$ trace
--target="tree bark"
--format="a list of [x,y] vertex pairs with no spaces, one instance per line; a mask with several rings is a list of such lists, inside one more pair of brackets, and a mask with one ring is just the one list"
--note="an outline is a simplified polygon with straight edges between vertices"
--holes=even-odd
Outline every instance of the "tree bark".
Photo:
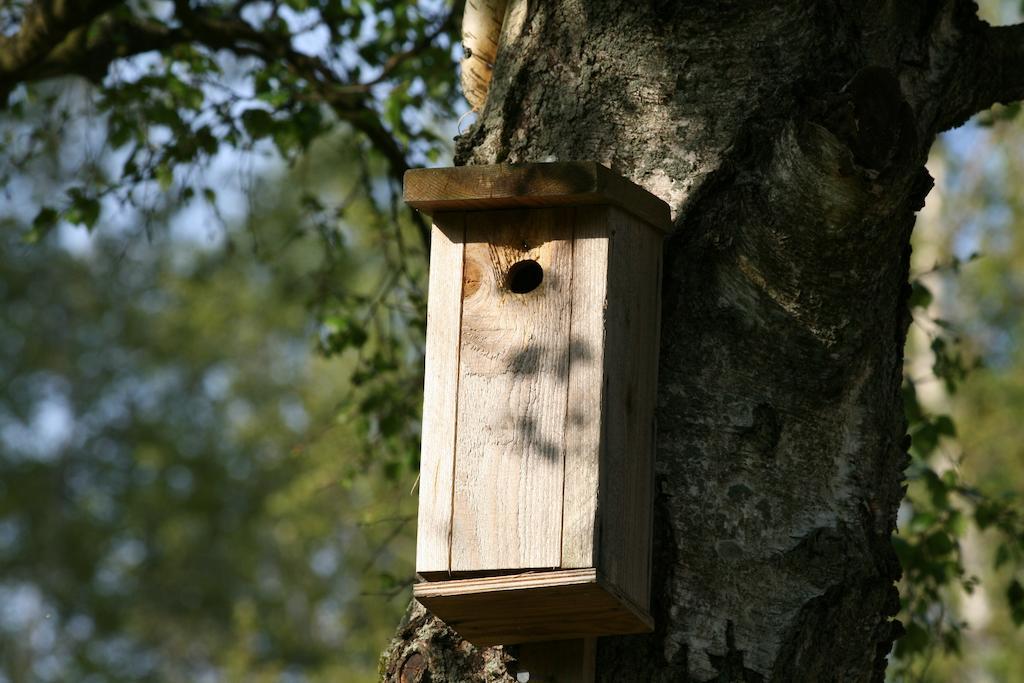
[[[599,640],[597,676],[600,681],[883,681],[887,654],[900,631],[896,582],[901,571],[891,545],[909,443],[900,398],[911,228],[932,182],[923,166],[936,133],[996,101],[1024,96],[1020,74],[991,66],[993,55],[1022,64],[1019,29],[991,29],[977,19],[971,2],[701,2],[566,0],[511,4],[488,100],[477,125],[458,142],[458,163],[596,159],[670,202],[676,231],[666,246],[660,367],[653,593],[654,634]],[[386,681],[504,681],[516,648],[476,651],[414,604],[381,662]]]

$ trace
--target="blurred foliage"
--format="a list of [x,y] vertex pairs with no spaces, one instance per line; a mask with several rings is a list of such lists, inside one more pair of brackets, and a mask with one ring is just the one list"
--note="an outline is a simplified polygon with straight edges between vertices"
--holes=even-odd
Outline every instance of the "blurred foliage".
[[926,268],[915,277],[911,301],[915,324],[909,347],[904,402],[912,439],[908,494],[894,543],[904,568],[902,619],[908,632],[896,645],[892,679],[904,681],[1024,681],[1024,655],[1014,644],[1024,637],[1024,505],[1024,429],[1019,418],[1024,407],[1024,357],[1013,342],[1024,330],[1020,275],[1024,260],[1024,201],[1017,190],[1024,185],[1024,121],[997,111],[981,116],[976,124],[948,135],[937,149],[932,166],[937,179],[936,201],[922,215],[915,238],[918,264]]
[[[438,160],[450,151],[437,123],[456,119],[454,43],[461,5],[434,1],[241,0],[200,2],[135,0],[113,5],[89,24],[69,71],[84,76],[0,83],[0,485],[0,681],[352,681],[376,679],[377,656],[401,617],[411,586],[425,299],[426,246],[423,220],[399,202],[404,168]],[[17,32],[25,2],[0,6],[0,31]]]
[[[10,228],[0,248],[0,444],[0,681],[373,680],[377,653],[401,617],[411,579],[413,498],[409,491],[418,378],[409,369],[417,347],[396,340],[395,314],[378,312],[393,299],[394,274],[382,285],[381,215],[364,194],[347,207],[348,220],[370,229],[356,232],[334,223],[326,230],[349,250],[329,249],[321,228],[302,224],[303,193],[321,189],[314,181],[291,182],[305,174],[341,186],[352,142],[341,140],[332,154],[305,161],[288,175],[264,178],[249,226],[198,243],[161,234],[148,243],[104,231],[83,242],[66,229],[34,246],[19,244]],[[358,298],[362,316],[343,341],[330,318],[319,326],[310,310],[332,310],[345,297]],[[355,385],[350,378],[361,371],[374,376]],[[418,319],[415,302],[400,318]],[[260,258],[257,242],[274,256]]]
[[[894,543],[904,569],[901,616],[907,633],[896,645],[888,677],[894,681],[1006,683],[1024,682],[1024,653],[1017,645],[1024,636],[1024,429],[1019,417],[1024,409],[1024,358],[1012,344],[1024,330],[1020,275],[1024,255],[1024,206],[1024,123],[1017,103],[983,112],[970,125],[942,136],[929,163],[937,184],[914,232],[915,266],[910,303],[914,319],[907,350],[904,398],[911,443],[907,493]],[[1014,0],[988,0],[980,3],[980,15],[994,25],[1021,22],[1024,6]]]
[[[36,197],[35,215],[23,237],[35,242],[61,222],[93,228],[105,210],[150,212],[168,192],[178,206],[191,202],[216,203],[217,192],[200,171],[224,151],[274,152],[294,162],[322,136],[341,123],[358,132],[359,155],[380,160],[395,181],[409,164],[438,159],[447,148],[430,121],[454,115],[455,98],[452,32],[459,14],[439,1],[378,0],[373,3],[327,0],[172,2],[138,0],[117,5],[86,28],[92,35],[76,57],[84,63],[80,72],[100,85],[86,90],[67,81],[21,82],[6,94],[6,124],[0,134],[0,187],[17,175],[37,177],[46,170],[37,162],[41,157],[67,171],[61,184]],[[18,8],[7,8],[0,21],[15,30],[20,20]]]

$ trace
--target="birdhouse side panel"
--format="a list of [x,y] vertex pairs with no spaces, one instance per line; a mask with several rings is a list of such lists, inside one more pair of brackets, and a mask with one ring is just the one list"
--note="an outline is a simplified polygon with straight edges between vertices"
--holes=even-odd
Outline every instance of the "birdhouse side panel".
[[596,567],[596,539],[603,398],[605,315],[607,296],[608,261],[607,206],[581,206],[576,209],[573,253],[572,310],[565,450],[565,472],[562,531],[562,569]]
[[458,362],[463,278],[464,213],[436,213],[431,233],[431,266],[429,272],[425,358],[424,399],[423,407],[416,562],[417,573],[449,572],[457,399],[459,376]]
[[609,274],[606,339],[604,448],[601,472],[599,551],[599,568],[623,593],[645,611],[649,607],[653,486],[654,429],[659,343],[662,235],[643,222],[616,208],[611,208],[609,218]]
[[451,563],[453,573],[558,567],[560,562],[566,402],[569,360],[572,277],[572,209],[549,208],[468,212],[464,258]]

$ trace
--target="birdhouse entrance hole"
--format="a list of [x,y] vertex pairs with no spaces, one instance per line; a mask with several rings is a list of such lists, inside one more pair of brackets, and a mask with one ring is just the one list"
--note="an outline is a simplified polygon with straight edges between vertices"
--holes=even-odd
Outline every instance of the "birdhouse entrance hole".
[[506,286],[512,293],[525,294],[534,290],[542,283],[544,274],[542,266],[536,260],[528,259],[513,264],[509,269],[506,276]]

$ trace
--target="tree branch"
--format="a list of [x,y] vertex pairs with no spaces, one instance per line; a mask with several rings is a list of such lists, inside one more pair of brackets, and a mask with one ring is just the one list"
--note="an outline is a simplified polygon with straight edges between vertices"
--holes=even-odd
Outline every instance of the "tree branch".
[[9,91],[19,82],[32,78],[34,71],[56,47],[63,43],[70,34],[89,25],[92,21],[117,5],[123,4],[123,0],[38,0],[27,7],[17,34],[0,38],[0,105],[4,102]]
[[957,82],[948,95],[946,104],[940,112],[939,129],[944,130],[960,125],[974,114],[988,109],[998,103],[1006,104],[1024,99],[1024,24],[994,27],[979,21],[979,26],[970,32],[966,50],[959,61],[959,66],[950,76]]
[[[305,80],[324,103],[331,107],[338,117],[366,136],[370,142],[386,159],[390,177],[401,185],[405,171],[410,168],[404,150],[380,120],[379,114],[371,108],[367,92],[354,91],[323,59],[293,50],[289,40],[257,30],[240,17],[225,20],[205,17],[196,10],[188,9],[181,18],[185,26],[202,43],[212,48],[226,49],[236,53],[260,57],[265,61],[279,59],[297,76]],[[425,249],[429,252],[429,229],[419,212],[411,211],[412,218]],[[431,39],[440,34],[440,28]]]
[[[323,59],[293,49],[288,34],[276,34],[259,30],[239,15],[213,15],[182,0],[174,2],[180,27],[172,27],[156,21],[134,17],[118,17],[104,12],[119,4],[119,0],[94,0],[76,3],[69,0],[41,0],[29,8],[17,35],[0,40],[0,107],[13,87],[21,83],[74,74],[99,82],[114,61],[150,52],[166,50],[179,44],[196,43],[211,49],[283,64],[298,78],[304,80],[317,99],[332,109],[337,116],[365,136],[386,161],[390,178],[400,183],[409,165],[403,148],[381,121],[370,100],[370,86],[384,80],[403,62],[425,49],[450,23],[451,15],[408,51],[394,56],[383,66],[383,74],[369,84],[350,84]],[[429,249],[429,229],[422,217],[413,210],[412,217],[425,248]]]
[[366,92],[373,86],[385,81],[405,62],[421,53],[433,44],[437,37],[452,25],[453,20],[465,0],[457,0],[455,6],[435,28],[425,35],[411,47],[407,50],[393,55],[385,62],[379,75],[367,82],[344,87],[346,91]]
[[983,97],[974,104],[977,110],[986,109],[996,103],[1008,103],[1024,99],[1024,23],[1011,26],[989,27],[982,38],[983,44],[987,49],[988,55],[981,68],[989,74],[980,74],[988,87],[983,90]]
[[182,30],[171,28],[158,22],[139,19],[117,19],[108,15],[97,19],[90,25],[77,28],[68,33],[64,40],[35,62],[23,65],[19,72],[11,74],[0,73],[0,97],[5,96],[18,84],[45,80],[62,76],[75,75],[81,76],[93,82],[100,82],[114,61],[149,52],[161,51],[187,41],[189,37]]

